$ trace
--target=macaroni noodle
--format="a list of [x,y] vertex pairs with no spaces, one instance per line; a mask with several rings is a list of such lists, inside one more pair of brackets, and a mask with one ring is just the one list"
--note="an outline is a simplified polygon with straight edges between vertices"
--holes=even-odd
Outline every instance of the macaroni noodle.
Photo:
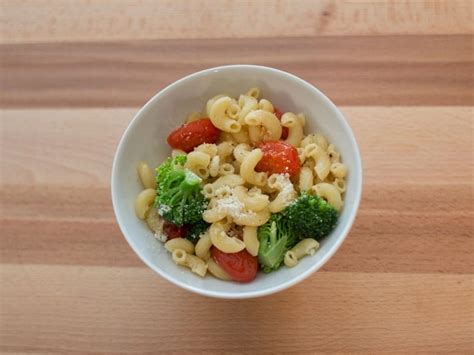
[[245,244],[246,250],[253,256],[257,256],[259,247],[259,242],[257,236],[257,227],[249,226],[245,226],[243,229],[243,240]]
[[266,173],[260,172],[255,172],[255,167],[263,156],[262,150],[257,148],[248,153],[244,158],[241,165],[240,170],[240,174],[243,179],[247,182],[254,185],[258,186],[262,186],[266,184],[267,177]]
[[146,215],[150,208],[153,204],[156,196],[156,192],[155,189],[145,189],[138,195],[135,201],[135,210],[137,217],[141,219],[145,219]]
[[143,161],[140,161],[137,168],[140,179],[144,188],[147,189],[156,189],[156,182],[153,171],[147,163]]
[[326,199],[329,204],[331,205],[338,211],[340,210],[343,204],[340,191],[332,184],[326,183],[319,183],[311,187],[316,193],[319,197]]
[[[272,141],[280,139],[282,132],[282,127],[279,120],[273,113],[261,109],[259,110],[251,111],[244,119],[245,123],[250,126],[249,128],[250,138],[253,143],[256,143],[262,140],[265,141]],[[264,130],[263,136],[257,137],[252,135],[252,126],[262,126]]]
[[235,253],[245,249],[245,243],[239,239],[235,237],[230,237],[226,234],[224,226],[220,223],[212,223],[209,229],[209,233],[212,243],[216,248],[225,253]]
[[202,277],[204,277],[207,271],[207,264],[201,259],[193,255],[189,254],[184,250],[180,249],[175,249],[172,253],[172,259],[176,264],[190,268],[192,272]]
[[238,132],[241,128],[241,124],[232,118],[228,116],[228,111],[234,104],[231,98],[226,96],[220,98],[213,102],[210,108],[209,116],[214,126],[225,132],[234,133]]
[[182,238],[175,238],[167,241],[164,245],[166,250],[172,252],[176,249],[181,249],[185,251],[186,253],[190,254],[194,254],[195,248],[193,244],[193,243],[186,239]]
[[195,246],[195,255],[204,260],[208,260],[211,256],[210,251],[211,246],[212,248],[212,242],[209,233],[203,233]]
[[303,125],[301,120],[293,113],[289,112],[283,114],[281,120],[281,125],[288,128],[288,136],[285,141],[285,142],[294,146],[295,147],[299,147],[303,138]]

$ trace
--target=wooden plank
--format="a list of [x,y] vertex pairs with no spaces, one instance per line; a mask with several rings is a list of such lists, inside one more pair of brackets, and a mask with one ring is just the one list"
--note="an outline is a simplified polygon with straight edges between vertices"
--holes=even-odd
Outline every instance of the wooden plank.
[[[0,351],[31,352],[120,352],[124,350],[135,353],[152,352],[198,353],[243,352],[262,353],[292,352],[299,353],[330,352],[412,352],[416,351],[469,353],[473,346],[472,332],[474,324],[472,295],[474,291],[473,277],[469,275],[441,275],[423,274],[417,275],[378,273],[369,274],[320,272],[287,291],[264,298],[248,300],[217,300],[191,294],[174,286],[155,275],[149,269],[51,266],[3,265],[1,271],[2,320],[0,324]],[[210,341],[203,341],[211,334],[219,334]]]
[[57,107],[111,107],[140,106],[155,93],[176,80],[195,71],[219,65],[248,63],[266,65],[292,72],[318,87],[339,105],[474,105],[473,70],[474,72],[472,36],[389,36],[385,37],[340,37],[213,40],[172,40],[84,44],[0,45],[1,54],[0,71],[0,107],[8,108]]
[[[2,158],[1,165],[4,172],[1,176],[3,185],[42,186],[56,187],[73,186],[77,188],[108,187],[110,182],[110,171],[115,150],[121,135],[138,109],[31,110],[1,110],[0,115],[2,126]],[[450,107],[342,107],[343,112],[354,130],[362,153],[366,183],[413,185],[419,180],[419,185],[469,185],[472,172],[466,168],[466,158],[471,152],[473,107]]]
[[[354,129],[360,145],[365,168],[365,182],[363,199],[358,219],[346,243],[325,268],[330,271],[473,273],[474,267],[471,252],[474,248],[472,229],[473,220],[471,186],[472,172],[464,167],[472,141],[472,107],[342,107],[343,111]],[[39,263],[82,265],[128,266],[142,265],[121,236],[112,212],[109,188],[111,164],[117,141],[136,109],[85,109],[81,110],[5,110],[1,112],[3,130],[1,167],[3,172],[0,198],[3,204],[0,259],[9,263]],[[379,149],[382,136],[384,149]]]
[[472,9],[472,0],[393,1],[387,0],[368,1],[328,0],[319,1],[303,0],[259,1],[241,0],[237,1],[223,0],[217,2],[213,0],[143,0],[139,1],[121,0],[111,2],[103,0],[91,2],[87,0],[65,1],[58,0],[12,1],[2,0],[0,15],[0,43],[24,43],[78,41],[103,41],[133,39],[231,38],[284,37],[334,35],[439,34],[468,34],[473,32]]
[[[392,204],[397,211],[378,207],[376,202],[371,204],[364,200],[355,225],[343,246],[323,269],[327,271],[340,272],[366,272],[456,273],[461,274],[474,273],[472,226],[474,215],[472,211],[406,212],[397,212],[418,198],[413,197]],[[2,227],[0,258],[4,263],[60,264],[64,265],[133,266],[144,266],[125,241],[112,214],[111,207],[100,212],[111,216],[107,218],[81,217],[84,213],[42,217],[36,214],[25,217],[9,217],[0,219]],[[367,199],[374,199],[386,198],[390,201],[397,201],[405,191],[388,192],[386,186],[372,185],[373,190],[366,194]],[[69,202],[56,201],[63,191],[52,189],[52,195],[39,206],[48,210],[48,205],[55,204],[64,210],[62,214],[70,213]],[[428,189],[417,188],[412,188],[420,200],[429,201],[438,198],[442,190],[435,187]],[[32,210],[30,203],[12,202],[11,195],[4,199],[7,208]],[[458,202],[465,209],[473,199],[465,196],[468,185],[456,188],[457,195],[463,196]],[[85,211],[97,200],[91,191],[85,191],[83,197],[89,198],[89,202],[75,205]],[[39,196],[32,194],[31,199],[36,200]],[[441,201],[432,208],[439,207]],[[100,194],[109,193],[107,189]],[[447,193],[452,193],[454,189],[450,189]],[[448,207],[454,201],[448,201]],[[104,200],[98,205],[105,205]],[[100,209],[93,206],[91,210]]]

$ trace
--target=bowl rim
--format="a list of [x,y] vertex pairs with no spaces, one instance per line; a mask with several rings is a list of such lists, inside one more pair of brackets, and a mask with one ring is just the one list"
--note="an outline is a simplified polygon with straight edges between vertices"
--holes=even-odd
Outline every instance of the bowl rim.
[[[175,285],[187,290],[204,296],[227,299],[240,299],[261,297],[275,293],[286,289],[302,281],[320,269],[336,252],[345,240],[356,219],[361,200],[363,185],[363,168],[360,150],[351,127],[345,117],[335,104],[320,90],[300,77],[282,70],[265,66],[246,64],[234,64],[214,67],[195,72],[183,77],[168,85],[155,94],[139,109],[122,134],[116,149],[111,170],[111,188],[112,202],[115,218],[124,237],[137,256],[150,268],[162,277]],[[331,249],[322,257],[320,261],[293,278],[261,291],[247,291],[240,293],[231,293],[219,291],[213,291],[195,287],[172,277],[157,268],[142,255],[126,231],[125,223],[119,219],[117,195],[116,191],[117,187],[116,177],[118,173],[117,168],[119,157],[123,155],[125,141],[138,122],[140,116],[149,109],[158,98],[163,95],[170,89],[188,80],[205,76],[210,73],[230,69],[256,69],[273,73],[295,81],[320,96],[323,101],[338,115],[349,137],[351,144],[355,149],[355,164],[358,184],[352,212],[338,239]]]

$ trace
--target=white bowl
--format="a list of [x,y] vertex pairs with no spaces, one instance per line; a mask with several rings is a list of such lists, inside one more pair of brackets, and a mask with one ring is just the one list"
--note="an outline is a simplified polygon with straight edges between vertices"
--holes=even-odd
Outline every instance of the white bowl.
[[[342,114],[330,100],[317,89],[305,81],[291,74],[272,68],[249,65],[233,65],[208,69],[185,77],[168,86],[153,97],[137,113],[127,128],[118,146],[113,165],[111,186],[114,211],[120,228],[131,247],[146,264],[164,278],[181,287],[203,295],[222,298],[247,298],[263,296],[285,289],[301,281],[323,266],[342,244],[354,221],[360,201],[362,188],[362,169],[359,149],[351,129]],[[344,163],[348,165],[347,189],[344,206],[336,227],[331,234],[322,241],[320,248],[314,256],[303,258],[295,268],[283,268],[269,274],[259,273],[255,281],[245,284],[221,281],[210,276],[202,278],[174,264],[161,243],[155,239],[145,223],[137,218],[134,211],[134,200],[142,188],[137,175],[136,167],[138,161],[145,160],[152,166],[157,166],[171,153],[166,141],[168,134],[182,123],[185,117],[189,112],[201,110],[209,98],[221,93],[226,93],[235,97],[254,86],[261,88],[262,96],[268,99],[283,111],[304,112],[307,118],[306,133],[318,131],[327,136],[340,152]]]

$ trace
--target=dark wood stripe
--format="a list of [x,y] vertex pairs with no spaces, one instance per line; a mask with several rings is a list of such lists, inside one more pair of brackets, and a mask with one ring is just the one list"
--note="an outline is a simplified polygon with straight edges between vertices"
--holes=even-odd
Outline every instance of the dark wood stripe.
[[386,36],[252,39],[127,41],[110,43],[72,43],[20,45],[0,45],[1,55],[0,77],[1,81],[0,107],[109,107],[140,106],[152,95],[175,80],[195,71],[214,66],[237,63],[250,63],[271,66],[291,72],[307,80],[322,90],[339,105],[474,105],[472,73],[474,69],[472,54],[473,46],[471,36],[463,35],[447,36]]

